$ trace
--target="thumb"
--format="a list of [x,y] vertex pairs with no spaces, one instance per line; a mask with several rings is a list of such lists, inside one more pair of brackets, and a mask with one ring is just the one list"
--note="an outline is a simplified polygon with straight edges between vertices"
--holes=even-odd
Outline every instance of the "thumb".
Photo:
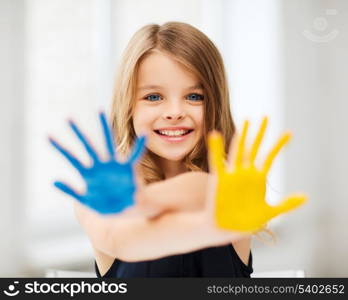
[[136,186],[136,188],[135,201],[142,214],[148,218],[152,218],[157,216],[162,212],[161,207],[157,207],[156,203],[154,204],[150,197],[151,193],[149,193],[149,185],[146,185],[146,184],[141,167],[139,162],[134,165],[133,164],[134,175],[134,179]]
[[146,185],[142,170],[141,171],[141,166],[139,162],[133,165],[134,176],[134,179],[137,189],[141,189],[142,188]]
[[208,133],[208,159],[209,169],[210,173],[216,173],[221,174],[224,170],[224,147],[222,135],[218,131],[214,130]]
[[272,216],[276,216],[285,213],[298,207],[304,204],[308,199],[306,195],[302,194],[293,194],[284,199],[279,205],[273,206],[271,210],[271,214]]

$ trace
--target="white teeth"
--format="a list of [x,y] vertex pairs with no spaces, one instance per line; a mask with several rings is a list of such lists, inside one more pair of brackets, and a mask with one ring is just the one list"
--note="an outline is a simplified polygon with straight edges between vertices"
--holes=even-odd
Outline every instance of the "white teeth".
[[180,136],[185,134],[190,130],[174,130],[176,131],[168,130],[159,130],[159,131],[162,135],[171,136]]

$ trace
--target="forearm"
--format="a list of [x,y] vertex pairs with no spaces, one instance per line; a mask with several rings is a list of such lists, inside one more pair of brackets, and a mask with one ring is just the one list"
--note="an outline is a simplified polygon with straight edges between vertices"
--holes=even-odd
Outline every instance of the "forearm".
[[[75,201],[73,203],[75,215],[79,223],[87,235],[93,247],[98,250],[104,252],[102,249],[104,242],[108,236],[109,223],[108,218],[104,218],[95,212],[88,208]],[[112,256],[115,257],[117,256],[117,249],[118,248],[114,247]]]
[[110,220],[107,237],[98,249],[111,256],[117,257],[126,261],[136,261],[157,259],[166,256],[189,252],[207,247],[223,245],[239,240],[245,236],[244,234],[230,232],[216,229],[213,225],[206,221],[206,214],[202,211],[197,212],[174,212],[164,214],[154,219],[138,218],[131,218],[122,220],[116,219]]
[[229,242],[239,240],[246,235],[236,233],[218,230],[211,223],[207,221],[206,212],[201,211],[195,212],[177,212],[167,213],[153,219],[137,216],[118,216],[108,217],[102,216],[84,207],[77,203],[75,209],[79,222],[89,237],[93,247],[112,257],[118,258],[127,261],[136,261],[156,259],[162,257],[181,253],[185,253],[211,246],[216,246],[231,243]]
[[151,219],[142,216],[140,211],[135,207],[128,211],[119,215],[114,215],[107,217],[98,214],[76,202],[74,202],[76,216],[84,230],[87,234],[93,246],[100,251],[112,257],[119,258],[126,261],[137,261],[155,259],[166,256],[189,252],[207,247],[223,245],[245,238],[245,234],[219,230],[214,225],[211,217],[207,216],[209,210],[197,210],[193,212],[188,211],[170,212],[161,215]]
[[204,223],[205,218],[202,212],[174,212],[172,213],[167,213],[155,219],[150,220],[148,219],[139,220],[131,226],[124,227],[123,233],[123,237],[115,237],[121,246],[119,247],[118,252],[120,259],[127,261],[152,260],[171,255],[189,252],[211,246],[216,246],[229,243],[233,240],[238,239],[240,235],[215,230]]
[[146,186],[137,193],[137,203],[147,211],[157,212],[157,214],[167,210],[176,210],[195,211],[203,208],[205,204],[208,180],[208,173],[202,172],[187,172],[172,178],[151,184]]

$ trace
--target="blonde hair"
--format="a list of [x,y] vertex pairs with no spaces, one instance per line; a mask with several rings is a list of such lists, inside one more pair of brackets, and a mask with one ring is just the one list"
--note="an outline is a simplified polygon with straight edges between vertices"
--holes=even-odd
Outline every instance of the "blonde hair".
[[[137,82],[137,76],[140,62],[155,49],[166,53],[199,79],[204,91],[204,111],[203,136],[197,144],[185,158],[184,163],[188,171],[208,171],[207,152],[207,133],[215,128],[223,134],[227,154],[229,144],[235,132],[235,126],[230,111],[228,86],[225,69],[221,55],[216,47],[205,34],[189,24],[178,22],[169,22],[162,25],[150,24],[143,27],[136,32],[128,43],[121,60],[116,80],[111,115],[112,125],[118,147],[117,151],[123,155],[128,156],[136,137],[133,126],[132,115]],[[155,154],[148,149],[140,161],[140,171],[146,184],[165,179],[163,172],[158,166]]]

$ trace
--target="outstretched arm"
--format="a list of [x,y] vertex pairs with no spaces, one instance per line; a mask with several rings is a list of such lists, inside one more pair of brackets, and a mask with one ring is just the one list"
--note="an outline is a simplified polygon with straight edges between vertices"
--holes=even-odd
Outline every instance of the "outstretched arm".
[[237,233],[216,229],[209,214],[204,210],[193,212],[169,212],[152,219],[147,218],[139,215],[131,217],[105,217],[75,202],[75,212],[80,223],[89,237],[93,247],[112,257],[116,257],[122,260],[129,261],[151,260],[166,256],[189,252],[207,247],[223,245],[235,241],[242,239],[247,234]]
[[202,172],[187,172],[168,179],[150,184],[139,189],[136,195],[136,201],[140,208],[143,209],[146,215],[157,215],[163,212],[176,210],[187,211],[193,211],[203,209],[206,201],[206,190],[208,182],[208,173]]

